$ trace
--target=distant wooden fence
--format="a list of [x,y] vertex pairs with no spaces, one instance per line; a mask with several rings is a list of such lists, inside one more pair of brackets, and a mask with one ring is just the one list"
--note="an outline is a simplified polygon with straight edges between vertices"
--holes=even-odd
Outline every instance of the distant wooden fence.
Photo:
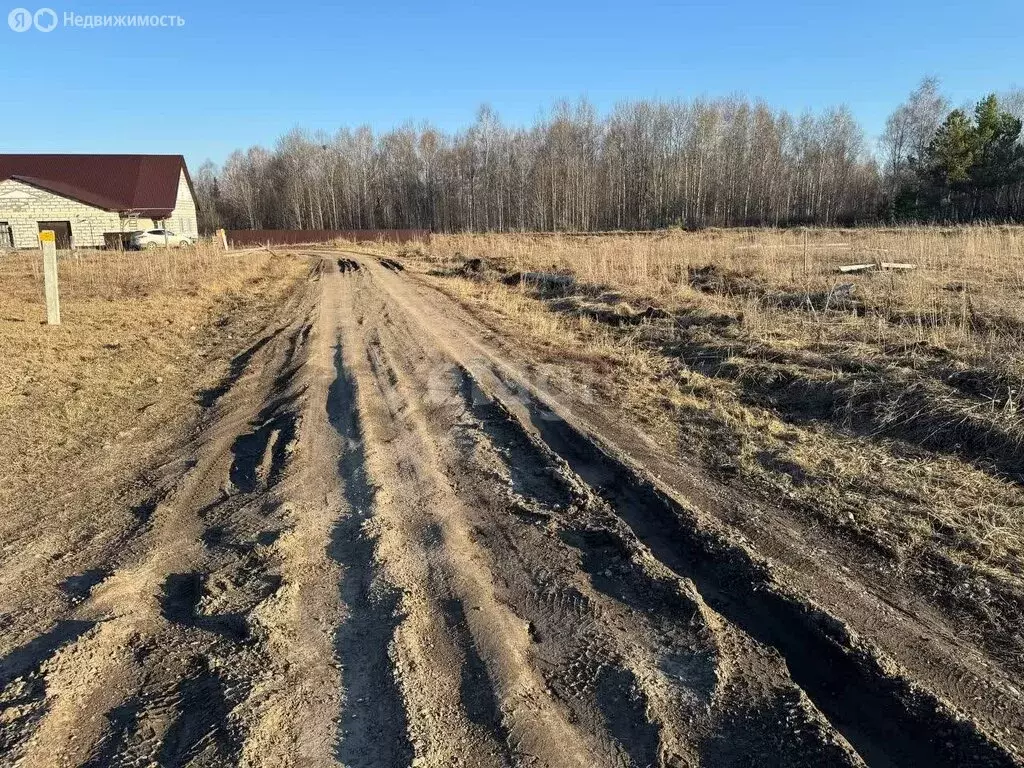
[[415,240],[430,241],[430,230],[395,229],[393,230],[228,230],[226,234],[229,245],[236,247],[256,246],[268,244],[273,245],[293,245],[327,243],[339,240],[358,242],[376,242],[403,243]]

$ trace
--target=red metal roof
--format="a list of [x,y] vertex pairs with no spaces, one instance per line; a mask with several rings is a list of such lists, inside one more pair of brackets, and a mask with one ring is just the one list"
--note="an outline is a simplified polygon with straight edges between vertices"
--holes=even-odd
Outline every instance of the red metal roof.
[[0,154],[0,181],[12,178],[30,185],[107,210],[132,213],[153,218],[168,217],[175,207],[179,177],[183,169],[191,189],[191,181],[182,155]]

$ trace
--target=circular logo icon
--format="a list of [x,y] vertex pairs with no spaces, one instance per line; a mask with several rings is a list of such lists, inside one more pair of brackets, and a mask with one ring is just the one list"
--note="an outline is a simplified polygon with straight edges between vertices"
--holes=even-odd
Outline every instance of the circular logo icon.
[[24,8],[15,8],[8,14],[8,22],[11,29],[16,32],[24,32],[29,30],[33,24],[33,16],[32,12]]
[[37,29],[42,32],[51,32],[57,25],[58,21],[56,12],[52,9],[48,8],[40,8],[34,15],[34,24]]

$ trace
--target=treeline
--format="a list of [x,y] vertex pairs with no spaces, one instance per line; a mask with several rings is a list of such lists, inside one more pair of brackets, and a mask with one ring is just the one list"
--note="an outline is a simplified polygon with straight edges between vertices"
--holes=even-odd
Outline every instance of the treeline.
[[[295,130],[281,138],[272,150],[256,147],[233,153],[220,169],[208,162],[194,174],[203,228],[297,228],[304,229],[425,228],[437,231],[591,230],[726,226],[850,225],[888,219],[925,218],[955,220],[984,217],[1021,218],[1023,177],[1003,161],[1018,162],[1020,123],[992,97],[972,119],[951,113],[934,80],[926,80],[891,117],[877,153],[870,151],[862,129],[844,106],[798,117],[743,98],[678,102],[631,101],[600,117],[589,103],[560,104],[530,127],[508,126],[488,107],[481,108],[473,125],[455,134],[412,124],[379,135],[364,127],[331,135]],[[1016,91],[1007,102],[1019,109],[1024,101]]]
[[1024,91],[1011,92],[1001,100],[993,93],[972,107],[950,110],[948,100],[939,92],[938,83],[930,77],[924,81],[888,119],[880,144],[887,157],[888,187],[883,210],[886,219],[898,221],[927,221],[1024,220],[1024,145],[1021,140]]

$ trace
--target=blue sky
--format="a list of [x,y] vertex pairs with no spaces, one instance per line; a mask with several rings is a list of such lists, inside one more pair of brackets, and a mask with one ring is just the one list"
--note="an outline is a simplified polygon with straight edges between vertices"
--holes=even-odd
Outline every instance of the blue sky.
[[411,119],[454,130],[471,122],[479,104],[487,102],[508,122],[528,123],[559,98],[588,97],[602,112],[622,100],[644,97],[669,99],[742,93],[797,112],[846,102],[872,139],[880,131],[886,116],[926,74],[936,74],[956,104],[1024,82],[1024,4],[1018,0],[863,2],[732,0],[669,3],[644,0],[617,2],[426,2],[330,3],[313,0],[222,2],[179,1],[62,3],[47,0],[58,15],[173,14],[185,19],[184,27],[85,29],[59,27],[51,32],[14,32],[2,21],[15,5],[37,10],[37,0],[8,0],[0,17],[0,151],[182,152],[193,166],[208,157],[221,162],[232,149],[272,141],[294,126],[329,129],[366,123],[382,130]]

